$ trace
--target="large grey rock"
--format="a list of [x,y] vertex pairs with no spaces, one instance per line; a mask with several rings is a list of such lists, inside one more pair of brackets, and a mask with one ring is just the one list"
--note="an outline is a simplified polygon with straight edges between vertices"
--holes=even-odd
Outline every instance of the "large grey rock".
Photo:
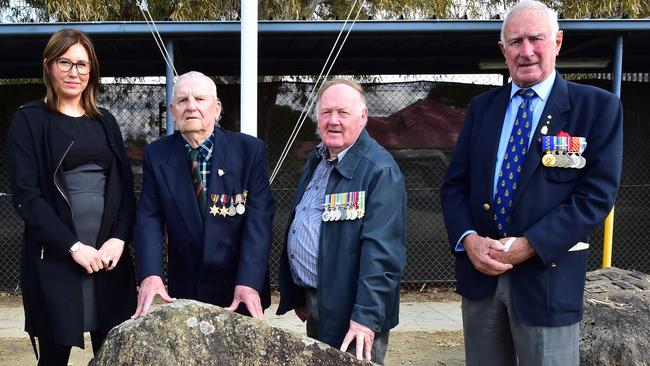
[[90,365],[139,365],[173,366],[184,365],[217,365],[221,366],[240,365],[252,366],[257,365],[271,366],[276,365],[367,365],[371,363],[356,360],[351,354],[342,352],[323,343],[273,327],[264,322],[236,314],[215,306],[191,300],[179,300],[173,303],[162,306],[146,316],[135,320],[129,320],[112,329],[99,352]]
[[580,327],[581,336],[580,355],[582,365],[602,365],[633,366],[650,365],[650,276],[642,273],[628,271],[616,268],[608,268],[587,273],[585,289],[585,309],[584,318]]

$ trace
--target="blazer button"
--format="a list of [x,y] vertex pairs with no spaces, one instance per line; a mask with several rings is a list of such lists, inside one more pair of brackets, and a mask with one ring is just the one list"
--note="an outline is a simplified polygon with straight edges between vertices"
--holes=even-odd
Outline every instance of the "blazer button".
[[483,206],[483,208],[485,211],[489,211],[491,207],[488,203],[484,203]]
[[551,269],[552,268],[557,266],[555,262],[551,262],[550,265]]

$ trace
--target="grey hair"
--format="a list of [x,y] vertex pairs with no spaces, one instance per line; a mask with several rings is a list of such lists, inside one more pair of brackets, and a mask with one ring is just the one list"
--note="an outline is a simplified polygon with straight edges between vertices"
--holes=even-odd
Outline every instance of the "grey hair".
[[546,19],[551,32],[551,37],[554,39],[559,31],[559,26],[557,14],[556,12],[548,7],[543,3],[533,0],[522,0],[512,7],[506,16],[501,27],[500,40],[503,45],[507,46],[504,34],[505,26],[514,14],[523,10],[531,10],[541,12]]
[[175,96],[176,90],[176,86],[181,80],[188,79],[193,79],[193,78],[206,80],[210,86],[210,91],[213,96],[218,100],[217,89],[216,85],[213,80],[202,73],[197,71],[189,71],[177,77],[173,87],[173,93]]

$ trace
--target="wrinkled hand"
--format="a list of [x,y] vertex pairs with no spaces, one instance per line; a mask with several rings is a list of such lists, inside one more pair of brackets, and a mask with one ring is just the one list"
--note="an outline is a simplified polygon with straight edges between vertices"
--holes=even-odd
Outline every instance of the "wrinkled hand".
[[231,305],[226,309],[232,312],[236,310],[240,303],[244,303],[248,311],[254,319],[264,320],[264,313],[261,304],[259,293],[253,288],[243,285],[236,285],[234,292],[233,301]]
[[502,243],[496,240],[489,238],[480,236],[472,233],[466,236],[463,240],[463,245],[474,267],[481,272],[487,275],[494,276],[499,275],[512,268],[513,267],[511,263],[504,263],[495,258],[491,257],[491,253],[497,251],[502,252],[504,248]]
[[99,252],[102,263],[103,262],[105,269],[110,271],[115,268],[123,252],[125,241],[115,238],[110,238],[100,247]]
[[164,302],[169,303],[175,301],[176,299],[169,296],[160,276],[152,275],[142,280],[137,300],[137,307],[135,312],[131,317],[132,319],[136,319],[149,313],[150,307],[156,295],[160,295],[160,296]]
[[[347,333],[340,348],[341,352],[346,352],[351,342],[354,340],[356,341],[355,348],[356,354],[356,358],[360,360],[365,358],[366,360],[371,361],[371,351],[375,333],[371,329],[352,320],[350,320],[350,325]],[[363,353],[364,357],[361,357]]]
[[[512,244],[508,252],[504,252],[503,249],[499,250],[495,248],[490,252],[490,257],[498,262],[507,263],[514,265],[518,264],[536,255],[535,249],[532,246],[527,238],[522,236],[523,237],[516,237],[515,241]],[[505,238],[498,240],[502,245],[510,238]]]
[[308,316],[306,307],[297,307],[299,308],[295,308],[294,310],[299,319],[303,322],[304,322],[307,320]]
[[75,252],[71,254],[74,261],[84,268],[88,274],[93,274],[91,273],[97,272],[105,267],[104,263],[102,262],[100,254],[97,249],[91,246],[86,245],[81,243],[79,249]]

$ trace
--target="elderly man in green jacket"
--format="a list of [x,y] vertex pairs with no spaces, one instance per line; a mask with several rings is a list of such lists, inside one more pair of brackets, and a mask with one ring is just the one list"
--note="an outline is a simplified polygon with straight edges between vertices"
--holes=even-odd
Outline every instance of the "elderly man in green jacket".
[[365,359],[383,364],[388,342],[389,330],[398,324],[400,279],[405,263],[406,221],[406,195],[403,177],[393,157],[364,131],[368,115],[363,88],[350,80],[336,79],[324,83],[318,92],[317,116],[319,133],[322,141],[311,155],[304,169],[294,196],[292,213],[286,233],[280,271],[280,288],[281,296],[278,315],[294,309],[300,319],[307,322],[307,335]]

